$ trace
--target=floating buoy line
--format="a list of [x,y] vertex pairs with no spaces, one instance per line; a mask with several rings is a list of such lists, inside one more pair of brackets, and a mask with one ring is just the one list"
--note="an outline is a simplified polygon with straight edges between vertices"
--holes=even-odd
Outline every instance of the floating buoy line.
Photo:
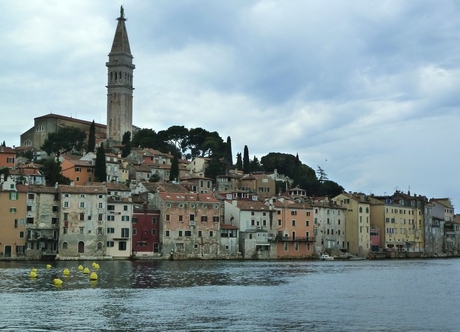
[[[89,268],[88,267],[84,268],[81,264],[77,268],[78,271],[83,271],[84,276],[85,275],[89,275],[89,279],[91,283],[92,287],[93,286],[97,284],[98,276],[96,272],[94,271],[91,272]],[[30,272],[29,275],[30,279],[34,279],[38,278],[38,272],[37,268],[33,267]],[[61,279],[56,276],[53,279],[53,285],[56,286],[61,286],[65,283]],[[70,271],[68,268],[64,268],[62,272],[62,275],[66,277],[70,277]],[[91,265],[93,269],[100,269],[100,267],[98,263],[94,262]],[[46,268],[47,269],[52,269],[52,265],[48,264],[47,263]]]

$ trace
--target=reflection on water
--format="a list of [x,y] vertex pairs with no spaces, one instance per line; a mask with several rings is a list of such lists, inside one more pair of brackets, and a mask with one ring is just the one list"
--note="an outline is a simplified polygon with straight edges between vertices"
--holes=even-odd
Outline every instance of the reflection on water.
[[[79,263],[91,269],[91,262],[52,262],[52,268],[47,270],[45,262],[0,262],[0,331],[11,331],[217,331],[396,331],[457,331],[460,323],[457,312],[457,300],[460,295],[457,278],[460,271],[460,260],[442,260],[323,262],[299,261],[277,262],[205,261],[99,261],[98,282],[90,282],[89,275],[77,270]],[[28,278],[31,267],[37,267],[39,276],[35,279]],[[57,276],[65,283],[60,287],[53,286],[52,281]],[[68,277],[61,275],[65,267],[71,271]]]

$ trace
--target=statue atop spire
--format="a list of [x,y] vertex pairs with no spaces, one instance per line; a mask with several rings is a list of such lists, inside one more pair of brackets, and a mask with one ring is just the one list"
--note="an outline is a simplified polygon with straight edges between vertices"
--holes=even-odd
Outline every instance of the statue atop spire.
[[120,7],[120,18],[124,18],[124,9],[122,5]]

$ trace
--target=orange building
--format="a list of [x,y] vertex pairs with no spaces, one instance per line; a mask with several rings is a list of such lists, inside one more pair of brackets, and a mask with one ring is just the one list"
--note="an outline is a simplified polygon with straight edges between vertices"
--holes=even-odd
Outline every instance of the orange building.
[[25,251],[26,235],[26,207],[27,187],[23,185],[17,184],[9,177],[6,181],[1,184],[0,197],[0,230],[0,257],[13,258],[23,256]]
[[66,155],[60,155],[64,159],[61,165],[61,174],[69,179],[74,182],[74,185],[85,185],[86,183],[94,181],[94,166],[92,161],[78,159],[82,157],[78,156]]
[[13,168],[15,167],[16,155],[15,150],[9,147],[1,146],[0,147],[0,168],[5,167]]
[[277,258],[311,258],[315,251],[315,243],[313,215],[313,208],[305,203],[299,203],[293,200],[285,199],[274,202],[274,208],[276,211],[276,229],[277,233],[275,238],[277,243]]

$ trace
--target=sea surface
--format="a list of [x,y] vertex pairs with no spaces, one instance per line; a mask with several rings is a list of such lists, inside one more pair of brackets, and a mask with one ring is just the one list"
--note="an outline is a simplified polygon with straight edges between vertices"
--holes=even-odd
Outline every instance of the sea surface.
[[[433,259],[429,260],[335,261],[132,261],[98,261],[100,269],[95,270],[90,262],[50,262],[52,268],[46,269],[47,262],[0,262],[0,331],[399,331],[460,331],[460,259]],[[77,269],[80,264],[97,273],[99,281],[91,282],[88,275]],[[33,267],[37,268],[37,278],[30,279],[29,274]],[[54,286],[53,281],[58,276],[63,282],[63,286]],[[68,277],[62,276],[65,268],[71,270]]]

